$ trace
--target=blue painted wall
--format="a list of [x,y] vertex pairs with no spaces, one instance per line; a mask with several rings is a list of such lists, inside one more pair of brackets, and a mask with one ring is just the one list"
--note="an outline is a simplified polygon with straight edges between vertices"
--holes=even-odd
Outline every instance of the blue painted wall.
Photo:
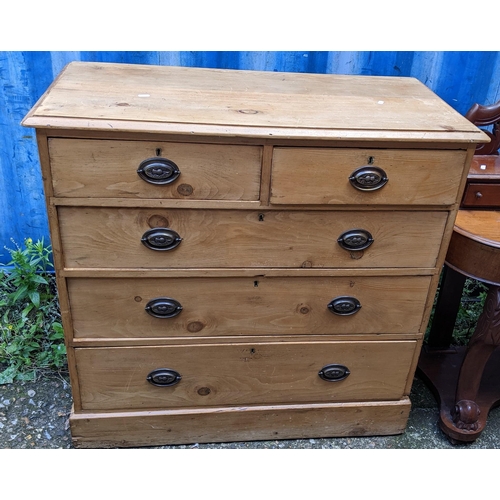
[[9,256],[4,247],[12,247],[11,238],[20,244],[27,237],[49,241],[47,220],[34,130],[21,127],[20,121],[66,64],[74,60],[224,68],[273,71],[394,76],[413,76],[421,81],[463,115],[473,103],[491,104],[500,100],[500,52],[268,52],[129,52],[0,52],[0,263],[6,263]]

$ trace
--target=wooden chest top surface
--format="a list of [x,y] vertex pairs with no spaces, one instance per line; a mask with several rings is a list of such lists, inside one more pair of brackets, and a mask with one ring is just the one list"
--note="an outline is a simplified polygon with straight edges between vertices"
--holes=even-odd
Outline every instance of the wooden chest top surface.
[[357,76],[221,70],[217,69],[73,62],[69,64],[24,120],[22,125],[38,128],[63,128],[137,132],[142,131],[169,133],[270,138],[380,140],[469,143],[488,142],[486,135],[450,107],[419,81],[413,78]]

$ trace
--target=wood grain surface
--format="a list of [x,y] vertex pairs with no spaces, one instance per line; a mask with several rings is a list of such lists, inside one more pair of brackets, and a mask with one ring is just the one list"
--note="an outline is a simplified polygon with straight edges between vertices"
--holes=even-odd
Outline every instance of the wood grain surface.
[[408,140],[412,137],[424,141],[460,142],[487,141],[486,136],[416,79],[409,78],[263,72],[257,71],[233,71],[199,68],[74,62],[67,66],[49,92],[38,103],[23,121],[24,126],[36,127],[113,129],[120,131],[157,131],[184,134],[239,135],[269,137],[351,138]]
[[[235,267],[338,268],[407,267],[434,267],[447,217],[447,212],[417,212],[395,211],[365,212],[303,211],[187,210],[84,208],[58,207],[60,227],[65,253],[65,267],[110,268],[116,267],[143,268]],[[183,239],[178,247],[170,251],[156,251],[145,247],[141,242],[142,235],[154,225],[174,229]],[[375,241],[368,249],[358,252],[349,252],[340,247],[337,240],[346,231],[360,228],[370,231]]]
[[[179,143],[170,142],[52,139],[49,142],[50,159],[54,186],[54,195],[59,197],[98,198],[120,198],[228,200],[259,200],[262,147],[255,146]],[[173,161],[182,173],[173,183],[159,186],[147,182],[138,176],[137,170],[142,161],[156,157],[161,157]]]
[[[68,279],[68,286],[75,338],[131,338],[268,335],[403,333],[418,333],[431,277],[356,277],[330,278],[326,277],[288,278],[209,278],[103,279]],[[160,297],[174,298],[182,305],[182,313],[171,318],[156,318],[147,313],[145,309],[149,301]],[[354,297],[361,302],[361,309],[352,316],[340,316],[332,313],[326,306],[335,298],[342,296]]]
[[[343,205],[347,204],[396,205],[450,205],[455,203],[464,167],[466,156],[466,151],[412,150],[396,150],[324,148],[278,148],[274,148],[271,191],[271,204],[324,204]],[[349,178],[356,169],[367,166],[375,166],[383,169],[389,180],[386,185],[375,191],[363,192],[350,185]]]
[[491,284],[500,286],[500,211],[472,210],[459,210],[454,231],[450,243],[446,257],[447,265],[467,276]]
[[166,445],[173,444],[288,439],[301,439],[315,437],[364,436],[401,434],[405,429],[411,405],[409,398],[405,397],[398,401],[306,404],[203,408],[180,410],[135,411],[106,413],[73,413],[69,416],[74,446],[78,448],[105,448]]
[[[169,346],[98,348],[74,349],[80,380],[82,410],[162,409],[201,406],[294,403],[397,400],[403,397],[415,346],[415,341],[375,342],[356,342],[269,343]],[[145,380],[151,371],[160,368],[176,370],[183,377],[178,384],[170,387],[156,387]],[[350,375],[342,381],[331,382],[320,379],[318,372],[325,366],[333,363],[344,365],[350,370]]]
[[467,237],[495,248],[500,249],[500,211],[496,210],[485,211],[471,210],[459,210],[455,222],[455,231]]

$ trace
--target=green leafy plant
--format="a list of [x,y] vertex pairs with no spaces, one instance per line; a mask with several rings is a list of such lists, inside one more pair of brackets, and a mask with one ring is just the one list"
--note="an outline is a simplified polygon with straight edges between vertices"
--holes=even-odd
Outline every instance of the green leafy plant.
[[1,270],[0,281],[0,384],[11,383],[16,380],[36,380],[37,376],[47,371],[62,370],[66,367],[66,353],[63,330],[60,320],[60,314],[54,275],[52,274],[51,247],[44,244],[43,240],[34,243],[30,238],[25,240],[23,248],[14,243],[16,248],[12,249],[7,248],[11,256],[11,261]]
[[[452,344],[459,346],[467,345],[476,327],[480,315],[483,309],[488,290],[487,286],[481,282],[470,278],[466,278],[452,336]],[[438,295],[440,290],[440,286],[438,286],[437,292],[434,300],[434,304],[429,321],[426,334],[425,342],[429,334],[433,319]]]
[[480,315],[483,309],[487,294],[488,288],[484,284],[479,281],[467,278],[464,287],[456,322],[453,333],[454,345],[466,345],[474,332]]

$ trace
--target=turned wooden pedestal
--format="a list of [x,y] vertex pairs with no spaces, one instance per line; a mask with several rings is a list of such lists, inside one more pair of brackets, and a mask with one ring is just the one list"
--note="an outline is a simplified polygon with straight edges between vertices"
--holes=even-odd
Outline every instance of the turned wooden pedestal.
[[[500,404],[500,351],[496,349],[500,342],[500,211],[460,210],[447,254],[441,290],[436,309],[428,344],[422,351],[418,366],[418,373],[434,393],[440,405],[440,427],[453,443],[475,441],[484,430],[490,409]],[[466,275],[489,285],[489,292],[475,331],[466,349],[449,346]]]

